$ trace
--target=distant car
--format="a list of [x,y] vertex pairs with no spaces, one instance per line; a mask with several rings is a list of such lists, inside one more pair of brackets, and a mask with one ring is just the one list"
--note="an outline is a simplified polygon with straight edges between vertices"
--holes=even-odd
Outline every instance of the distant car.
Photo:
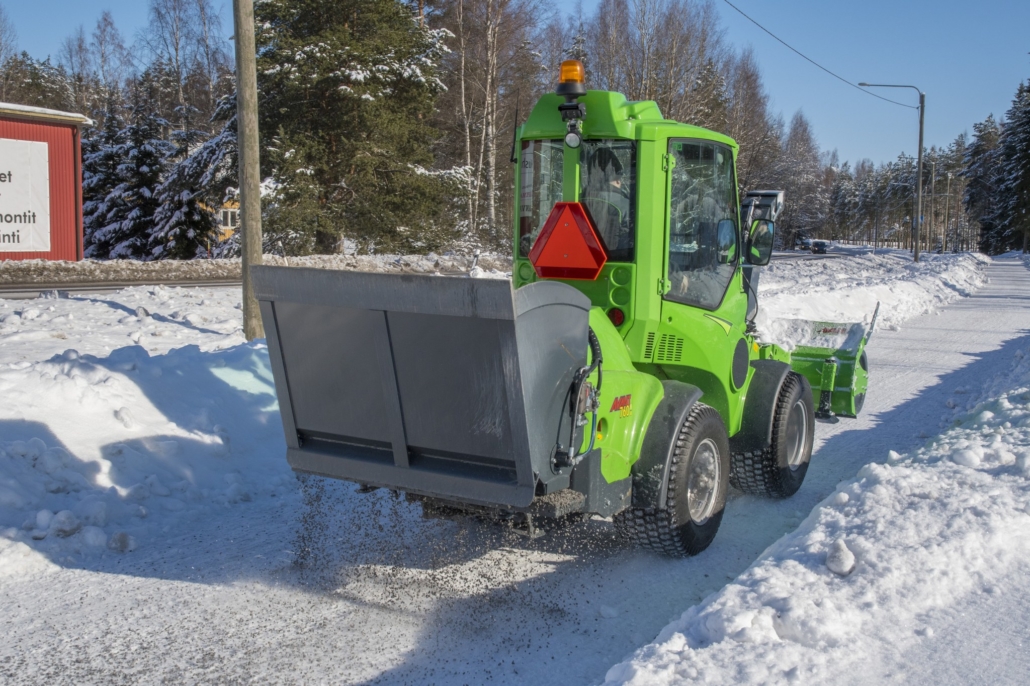
[[811,240],[811,252],[814,254],[826,254],[830,245],[830,242],[825,240]]
[[811,245],[812,239],[808,238],[803,238],[800,242],[801,249],[806,250],[811,250]]

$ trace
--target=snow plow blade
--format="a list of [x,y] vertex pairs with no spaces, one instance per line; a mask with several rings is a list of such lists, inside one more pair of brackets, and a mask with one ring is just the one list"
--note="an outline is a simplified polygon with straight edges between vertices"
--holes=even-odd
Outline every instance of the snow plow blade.
[[792,329],[807,328],[809,334],[804,344],[798,345],[791,354],[791,367],[797,372],[805,376],[811,384],[817,408],[815,414],[816,418],[825,421],[835,421],[838,415],[853,418],[861,411],[868,385],[868,362],[864,350],[874,330],[879,308],[878,304],[870,323],[853,323],[819,322],[795,320]]
[[295,470],[447,500],[496,507],[527,508],[534,499],[535,475],[547,470],[575,373],[586,364],[589,300],[577,290],[557,282],[539,282],[513,292],[508,280],[385,274],[262,266],[251,269],[260,306],[286,439],[288,464]]

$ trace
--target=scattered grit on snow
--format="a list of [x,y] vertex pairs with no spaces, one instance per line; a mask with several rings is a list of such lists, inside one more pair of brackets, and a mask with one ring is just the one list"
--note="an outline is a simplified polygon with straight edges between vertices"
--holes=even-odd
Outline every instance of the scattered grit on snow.
[[[993,595],[1030,555],[1030,349],[1024,342],[1015,352],[1011,369],[989,380],[975,396],[963,387],[942,402],[948,429],[911,454],[888,453],[881,463],[870,463],[816,507],[798,529],[775,543],[745,573],[665,628],[654,642],[608,672],[606,683],[651,686],[686,682],[750,684],[773,683],[862,683],[871,656],[914,650],[933,653],[933,617],[974,594]],[[864,679],[876,683],[875,674]]]
[[758,289],[759,311],[756,320],[762,338],[791,349],[810,340],[811,330],[804,321],[857,322],[869,323],[878,303],[880,307],[876,328],[897,329],[906,319],[934,311],[957,298],[972,292],[984,284],[986,266],[991,259],[977,253],[943,254],[922,254],[920,263],[914,263],[909,252],[892,250],[874,255],[855,251],[845,257],[828,259],[776,260],[761,270]]

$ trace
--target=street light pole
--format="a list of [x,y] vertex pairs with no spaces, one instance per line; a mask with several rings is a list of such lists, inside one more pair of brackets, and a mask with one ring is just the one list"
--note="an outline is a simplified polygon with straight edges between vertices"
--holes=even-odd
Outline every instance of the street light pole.
[[919,251],[922,198],[922,170],[925,100],[925,94],[919,88],[909,85],[883,84],[871,84],[863,82],[857,84],[862,87],[878,87],[911,88],[919,92],[919,132],[917,174],[917,191],[916,206],[913,221],[913,235],[914,261],[919,262]]
[[947,252],[948,244],[948,234],[950,230],[950,206],[951,202],[950,185],[953,174],[949,171],[947,174],[947,184],[946,195],[947,199],[945,203],[945,220],[942,244],[942,253]]
[[935,191],[936,167],[936,160],[930,162],[931,169],[930,208],[930,215],[928,219],[928,227],[926,243],[927,250],[931,250],[936,238],[935,207],[936,196]]

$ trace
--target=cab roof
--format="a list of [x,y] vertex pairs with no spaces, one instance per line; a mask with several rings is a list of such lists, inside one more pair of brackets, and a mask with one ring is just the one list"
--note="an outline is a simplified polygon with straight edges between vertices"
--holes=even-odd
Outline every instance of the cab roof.
[[[736,150],[738,146],[732,138],[704,128],[665,119],[654,101],[628,101],[623,94],[611,91],[588,90],[578,101],[586,106],[586,117],[581,125],[584,138],[617,138],[633,140],[655,140],[659,138],[678,137],[710,140],[724,144]],[[565,135],[566,127],[559,113],[558,106],[564,102],[564,97],[554,94],[545,94],[538,100],[526,122],[522,125],[520,139],[561,139]]]

